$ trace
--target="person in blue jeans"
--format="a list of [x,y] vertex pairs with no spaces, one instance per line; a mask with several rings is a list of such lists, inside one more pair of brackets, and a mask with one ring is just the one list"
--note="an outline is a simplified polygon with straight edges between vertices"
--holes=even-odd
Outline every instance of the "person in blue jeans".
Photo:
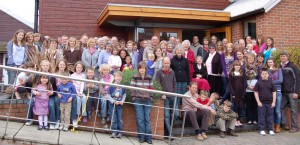
[[[123,125],[122,114],[123,104],[126,98],[126,92],[124,88],[110,86],[108,90],[107,98],[110,102],[109,104],[112,109],[110,113],[112,117],[112,127],[111,127],[113,131],[112,132],[111,138],[122,138],[122,134],[123,133],[119,132],[123,130]],[[119,84],[121,83],[122,79],[122,72],[118,71],[117,70],[114,74],[114,83]]]
[[[152,101],[153,94],[145,91],[134,90],[130,90],[133,103],[134,103],[136,114],[136,120],[138,136],[139,139],[138,139],[140,143],[146,142],[150,144],[152,144],[151,127],[150,120],[150,116]],[[133,76],[130,83],[131,86],[138,87],[146,89],[154,89],[152,78],[148,75],[146,75],[147,70],[147,66],[145,62],[140,62],[138,66],[138,74],[134,75]]]
[[[158,70],[156,74],[156,78],[159,83],[161,84],[163,92],[164,91],[169,92],[176,93],[176,86],[177,88],[176,81],[175,73],[171,68],[170,70],[170,66],[171,62],[169,57],[164,57],[163,60],[163,68]],[[162,100],[164,100],[164,117],[165,127],[167,130],[167,135],[170,135],[171,122],[172,116],[171,111],[173,112],[176,110],[172,110],[174,103],[175,98],[174,96],[170,96],[162,95]],[[174,116],[178,116],[178,114],[174,114]],[[175,103],[176,105],[176,102]]]
[[275,121],[275,125],[274,129],[275,133],[279,133],[281,130],[280,126],[281,122],[281,104],[282,100],[281,85],[283,81],[283,77],[281,68],[277,68],[276,65],[276,64],[273,58],[269,58],[267,61],[266,66],[270,69],[268,70],[269,74],[269,80],[273,80],[272,81],[276,88],[276,97],[275,114],[276,116]]

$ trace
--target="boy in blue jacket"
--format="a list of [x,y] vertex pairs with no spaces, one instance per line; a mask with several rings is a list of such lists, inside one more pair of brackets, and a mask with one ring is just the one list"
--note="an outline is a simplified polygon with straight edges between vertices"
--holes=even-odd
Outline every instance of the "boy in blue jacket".
[[[59,85],[57,90],[58,94],[58,96],[61,100],[60,105],[61,117],[60,115],[61,123],[60,127],[59,129],[64,131],[68,131],[69,126],[70,122],[70,118],[72,102],[73,98],[77,96],[74,96],[77,94],[76,89],[72,82],[71,82],[67,79],[62,78],[61,80],[61,84]],[[62,73],[63,76],[69,76],[69,74],[67,73]]]

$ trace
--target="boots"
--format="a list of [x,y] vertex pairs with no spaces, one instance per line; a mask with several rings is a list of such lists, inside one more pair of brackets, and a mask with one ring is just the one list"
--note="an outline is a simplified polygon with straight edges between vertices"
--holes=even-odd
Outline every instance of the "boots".
[[92,112],[91,111],[87,111],[87,115],[88,119],[92,119]]
[[275,133],[277,133],[281,132],[281,129],[280,124],[276,124],[275,127],[275,131],[274,129]]
[[228,129],[227,135],[232,136],[238,137],[236,136],[239,136],[235,133],[234,133],[232,129]]

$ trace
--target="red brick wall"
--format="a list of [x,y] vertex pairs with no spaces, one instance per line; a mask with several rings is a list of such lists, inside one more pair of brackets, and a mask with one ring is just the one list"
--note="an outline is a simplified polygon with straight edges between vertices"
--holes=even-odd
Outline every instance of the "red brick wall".
[[[164,136],[164,112],[163,108],[159,108],[159,114],[158,114],[158,110],[157,108],[153,107],[151,111],[151,122],[152,134],[160,135]],[[136,125],[135,111],[133,105],[131,105],[125,104],[123,110],[123,117],[122,115],[124,126],[124,131],[135,132],[137,132]],[[13,100],[10,116],[15,117],[19,117],[25,119],[26,119],[27,113],[27,107],[26,100]],[[10,104],[10,100],[0,100],[0,115],[8,115]],[[92,112],[93,116],[91,120],[90,121],[89,119],[87,123],[79,122],[79,125],[93,127],[94,123],[95,112]],[[95,128],[104,128],[101,124],[101,119],[97,117]],[[163,107],[164,105],[163,101],[162,100],[158,100],[152,105]],[[90,130],[92,129],[88,129],[79,127],[80,130]],[[21,122],[25,122],[25,121],[13,119],[12,120]],[[124,134],[136,136],[136,134],[132,134],[124,133]],[[156,128],[157,113],[158,115],[158,120],[157,126]],[[162,139],[163,138],[153,136],[153,137],[158,139]],[[96,131],[101,131],[100,129],[96,129]],[[34,119],[37,119],[37,116],[35,116]],[[103,129],[102,132],[104,132]]]
[[204,1],[192,0],[184,0],[186,1],[178,0],[130,0],[132,1],[124,0],[89,0],[85,1],[63,0],[65,1],[57,0],[41,0],[40,3],[39,30],[42,34],[49,35],[53,37],[64,34],[71,35],[81,35],[86,32],[88,35],[93,36],[106,35],[111,36],[115,35],[122,38],[127,38],[126,28],[99,28],[96,21],[103,8],[105,7],[107,3],[131,4],[140,5],[167,6],[174,7],[195,8],[208,9],[219,10],[223,10],[230,3],[226,0],[208,0]]
[[274,38],[276,48],[283,48],[291,46],[300,45],[300,40],[299,42],[300,36],[300,1],[298,0],[283,0],[279,3],[268,12],[257,16],[256,19],[256,23],[257,35],[264,34],[264,36],[270,36]]
[[232,41],[233,43],[237,41],[242,38],[244,38],[244,28],[243,21],[236,21],[229,24],[231,26],[232,30]]
[[19,21],[2,11],[0,9],[0,42],[4,42],[6,43],[10,40],[11,40],[15,32],[19,29],[23,29],[27,32],[28,31],[33,31],[33,29]]

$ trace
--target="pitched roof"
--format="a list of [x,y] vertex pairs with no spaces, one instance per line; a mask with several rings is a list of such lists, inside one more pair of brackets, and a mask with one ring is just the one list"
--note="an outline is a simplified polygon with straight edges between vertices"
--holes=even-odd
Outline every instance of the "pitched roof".
[[34,23],[28,21],[21,16],[20,16],[16,14],[12,11],[1,5],[0,6],[0,10],[12,17],[24,24],[33,29],[34,27]]
[[224,9],[224,11],[229,12],[230,12],[231,16],[232,17],[236,17],[242,15],[258,10],[262,9],[265,11],[263,12],[268,12],[270,10],[282,0],[237,0]]

